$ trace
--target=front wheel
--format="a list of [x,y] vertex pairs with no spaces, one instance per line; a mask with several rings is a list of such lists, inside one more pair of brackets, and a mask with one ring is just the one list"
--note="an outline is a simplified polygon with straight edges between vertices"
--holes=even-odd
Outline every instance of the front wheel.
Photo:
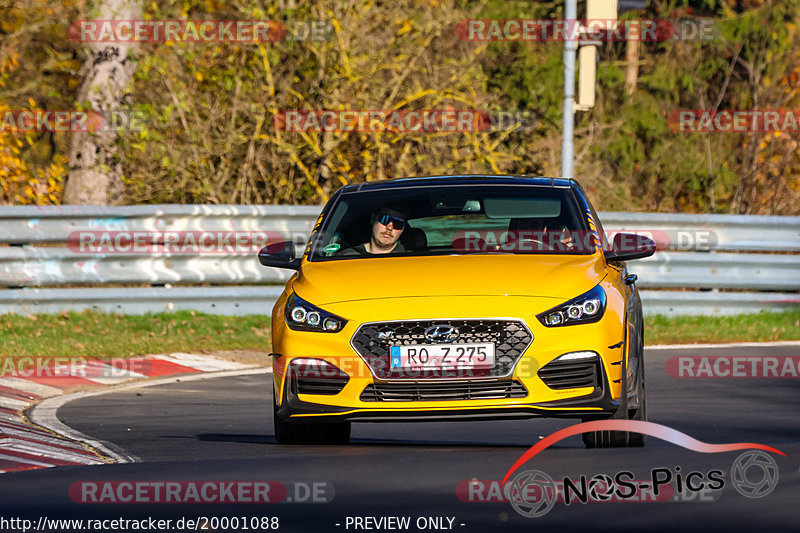
[[[646,406],[646,396],[643,370],[642,370],[639,390],[638,394],[640,403],[638,409],[630,411],[629,418],[630,420],[647,421]],[[648,436],[640,433],[628,432],[628,447],[644,447]]]
[[[638,447],[645,447],[647,435],[638,433],[621,431],[595,431],[582,434],[582,438],[586,448]],[[628,420],[647,421],[646,408],[646,393],[644,377],[644,370],[643,359],[640,359],[639,380],[637,388],[637,395],[639,403],[637,409],[629,409],[627,415]],[[583,422],[590,421],[584,418]]]
[[319,444],[323,445],[336,444],[345,444],[349,443],[351,428],[351,422],[317,423],[304,423],[290,422],[278,415],[278,407],[273,394],[273,416],[274,434],[277,442],[282,445],[301,444]]

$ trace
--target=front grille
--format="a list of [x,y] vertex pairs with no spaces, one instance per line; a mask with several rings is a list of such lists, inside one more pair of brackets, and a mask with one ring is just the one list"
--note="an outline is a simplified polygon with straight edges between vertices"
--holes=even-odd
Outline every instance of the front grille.
[[600,366],[599,360],[595,359],[590,361],[577,361],[579,362],[568,361],[564,362],[554,361],[546,365],[539,370],[537,375],[546,385],[552,389],[567,389],[585,387],[595,387],[599,386]]
[[361,401],[368,402],[395,401],[435,401],[522,398],[527,396],[527,391],[521,382],[506,380],[487,380],[487,381],[453,382],[380,383],[367,385],[360,397]]
[[475,319],[467,320],[436,320],[398,321],[363,324],[352,337],[352,346],[369,366],[376,377],[380,379],[411,379],[453,377],[442,374],[441,370],[421,370],[413,372],[390,368],[389,352],[390,346],[426,344],[433,344],[430,340],[426,339],[424,333],[429,327],[446,325],[458,328],[459,336],[452,342],[463,343],[495,343],[495,363],[491,368],[473,371],[471,376],[492,377],[500,377],[510,374],[514,366],[534,338],[521,320]]

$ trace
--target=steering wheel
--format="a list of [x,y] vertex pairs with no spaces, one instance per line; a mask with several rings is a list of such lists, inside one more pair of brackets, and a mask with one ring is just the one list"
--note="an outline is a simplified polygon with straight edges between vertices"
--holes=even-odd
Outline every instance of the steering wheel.
[[527,251],[527,246],[521,246],[522,243],[533,243],[540,246],[532,247],[535,248],[542,248],[549,251],[555,251],[554,247],[538,239],[530,238],[521,238],[517,240],[517,246],[518,250]]

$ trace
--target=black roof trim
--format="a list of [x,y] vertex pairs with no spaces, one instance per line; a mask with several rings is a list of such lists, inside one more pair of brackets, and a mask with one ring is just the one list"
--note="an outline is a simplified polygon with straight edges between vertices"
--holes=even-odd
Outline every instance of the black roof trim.
[[390,189],[395,188],[421,186],[454,185],[527,185],[551,187],[568,188],[573,186],[574,180],[569,179],[537,176],[476,174],[478,175],[448,175],[434,176],[412,177],[370,182],[365,182],[345,186],[342,190],[343,193]]

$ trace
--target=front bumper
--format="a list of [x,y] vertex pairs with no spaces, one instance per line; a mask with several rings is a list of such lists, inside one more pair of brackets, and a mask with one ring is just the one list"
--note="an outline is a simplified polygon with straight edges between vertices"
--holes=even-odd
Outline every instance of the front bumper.
[[[352,340],[359,327],[368,321],[352,320],[340,334],[324,334],[289,330],[283,320],[273,320],[273,339],[276,355],[273,362],[275,395],[278,405],[278,415],[291,421],[371,421],[474,420],[541,417],[587,418],[605,418],[617,411],[621,377],[622,357],[626,350],[623,303],[611,296],[603,319],[595,323],[558,328],[546,328],[535,319],[535,311],[553,306],[550,300],[533,305],[533,298],[510,298],[496,299],[459,297],[435,302],[429,309],[450,305],[451,316],[479,317],[489,309],[503,308],[509,317],[517,317],[525,323],[533,338],[515,364],[511,373],[497,373],[486,378],[520,382],[526,394],[522,396],[482,399],[467,398],[439,400],[421,398],[416,401],[365,401],[365,390],[372,386],[416,383],[413,379],[398,380],[376,374],[354,348]],[[350,378],[337,394],[307,394],[299,391],[295,379],[286,376],[289,365],[296,358],[321,359],[343,370]],[[595,386],[556,387],[538,372],[565,353],[588,350],[597,352],[599,362]],[[391,315],[394,320],[416,319],[419,308],[409,309],[407,317],[400,313],[396,304],[385,311],[372,304],[373,316]],[[459,379],[419,379],[419,383],[452,384]],[[354,316],[346,309],[328,309],[342,316]],[[273,315],[282,316],[281,310],[277,304]]]
[[319,403],[305,399],[315,395],[298,394],[297,380],[291,376],[284,380],[283,392],[277,416],[296,421],[333,422],[353,421],[372,422],[450,421],[517,419],[544,417],[591,419],[607,418],[615,413],[619,407],[619,402],[611,396],[609,384],[605,373],[601,373],[601,383],[589,394],[565,399],[542,402],[532,402],[522,399],[509,403],[497,404],[497,400],[484,400],[485,405],[452,405],[456,402],[440,402],[448,405],[431,406],[432,402],[426,402],[427,407],[413,407],[404,402],[402,407],[377,403],[367,407],[355,407],[332,405],[328,403]]

